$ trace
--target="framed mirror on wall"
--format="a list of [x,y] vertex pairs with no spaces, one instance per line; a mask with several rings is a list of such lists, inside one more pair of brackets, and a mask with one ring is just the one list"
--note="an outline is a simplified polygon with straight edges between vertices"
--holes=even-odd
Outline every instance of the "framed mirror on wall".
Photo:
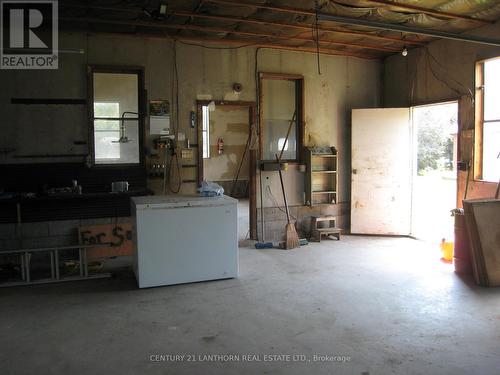
[[139,67],[90,66],[88,70],[89,98],[89,121],[91,152],[91,164],[97,166],[118,166],[143,164],[144,110],[144,69]]

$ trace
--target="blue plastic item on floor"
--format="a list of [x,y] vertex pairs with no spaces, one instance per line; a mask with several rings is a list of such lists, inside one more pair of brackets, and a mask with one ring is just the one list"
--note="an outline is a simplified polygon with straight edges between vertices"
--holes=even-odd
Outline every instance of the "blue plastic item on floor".
[[267,242],[263,243],[258,242],[255,244],[255,248],[258,249],[260,249],[273,248],[273,244],[271,242]]

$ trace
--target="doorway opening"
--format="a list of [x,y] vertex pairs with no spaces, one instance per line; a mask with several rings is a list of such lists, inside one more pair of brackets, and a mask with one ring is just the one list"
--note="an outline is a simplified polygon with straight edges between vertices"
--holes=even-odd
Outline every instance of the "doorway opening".
[[412,182],[412,193],[411,232],[413,237],[429,242],[436,243],[442,240],[453,241],[454,220],[450,211],[456,207],[457,195],[457,165],[458,101],[413,107],[412,114],[414,148],[414,170]]
[[217,183],[224,188],[224,194],[232,197],[238,200],[238,238],[240,242],[254,237],[255,215],[255,173],[252,167],[255,163],[255,150],[250,149],[255,112],[253,103],[235,102],[198,102],[199,126],[199,143],[200,151],[199,170],[199,183],[204,180]]

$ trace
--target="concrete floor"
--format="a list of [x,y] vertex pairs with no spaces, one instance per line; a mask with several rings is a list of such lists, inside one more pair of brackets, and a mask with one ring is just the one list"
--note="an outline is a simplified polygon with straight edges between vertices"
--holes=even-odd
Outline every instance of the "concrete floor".
[[[293,251],[240,249],[240,275],[238,279],[138,290],[131,272],[125,271],[112,279],[5,289],[0,290],[0,369],[2,374],[235,374],[497,374],[500,367],[500,289],[478,288],[454,274],[450,265],[440,263],[438,250],[426,248],[423,242],[402,238],[344,237],[340,242],[326,241]],[[240,354],[240,361],[224,362],[151,361],[149,356],[159,354],[192,354],[196,357],[205,353]],[[258,357],[243,359],[243,355],[279,354],[306,355],[294,361],[249,361]],[[314,361],[314,354],[351,356],[349,362]]]

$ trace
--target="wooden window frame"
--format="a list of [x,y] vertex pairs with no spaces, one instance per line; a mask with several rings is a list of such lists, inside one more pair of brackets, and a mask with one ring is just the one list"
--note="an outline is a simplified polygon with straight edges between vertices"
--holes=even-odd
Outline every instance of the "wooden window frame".
[[500,55],[496,57],[488,58],[476,61],[475,66],[475,106],[474,110],[475,115],[474,148],[474,158],[473,169],[474,181],[493,182],[491,181],[487,181],[483,179],[483,129],[485,121],[484,118],[484,63],[491,60],[500,59]]
[[275,80],[282,80],[295,81],[296,85],[296,108],[298,108],[296,117],[297,125],[297,155],[296,159],[282,159],[291,164],[300,164],[303,159],[303,151],[305,135],[305,123],[304,88],[304,75],[293,74],[275,73],[259,72],[259,89],[258,91],[259,95],[258,99],[259,107],[258,113],[259,119],[259,160],[263,162],[275,162],[275,160],[263,160],[263,131],[264,127],[263,122],[263,113],[262,109],[263,101],[263,97],[262,88],[264,79]]
[[[95,168],[118,168],[138,166],[145,166],[144,148],[145,138],[146,96],[145,87],[145,71],[143,66],[125,66],[103,65],[87,65],[87,90],[88,114],[89,132],[88,137],[90,165]],[[93,77],[94,73],[136,74],[138,77],[138,120],[139,128],[138,133],[139,137],[138,141],[139,151],[139,163],[124,163],[96,164],[95,159],[94,128],[94,92]]]

